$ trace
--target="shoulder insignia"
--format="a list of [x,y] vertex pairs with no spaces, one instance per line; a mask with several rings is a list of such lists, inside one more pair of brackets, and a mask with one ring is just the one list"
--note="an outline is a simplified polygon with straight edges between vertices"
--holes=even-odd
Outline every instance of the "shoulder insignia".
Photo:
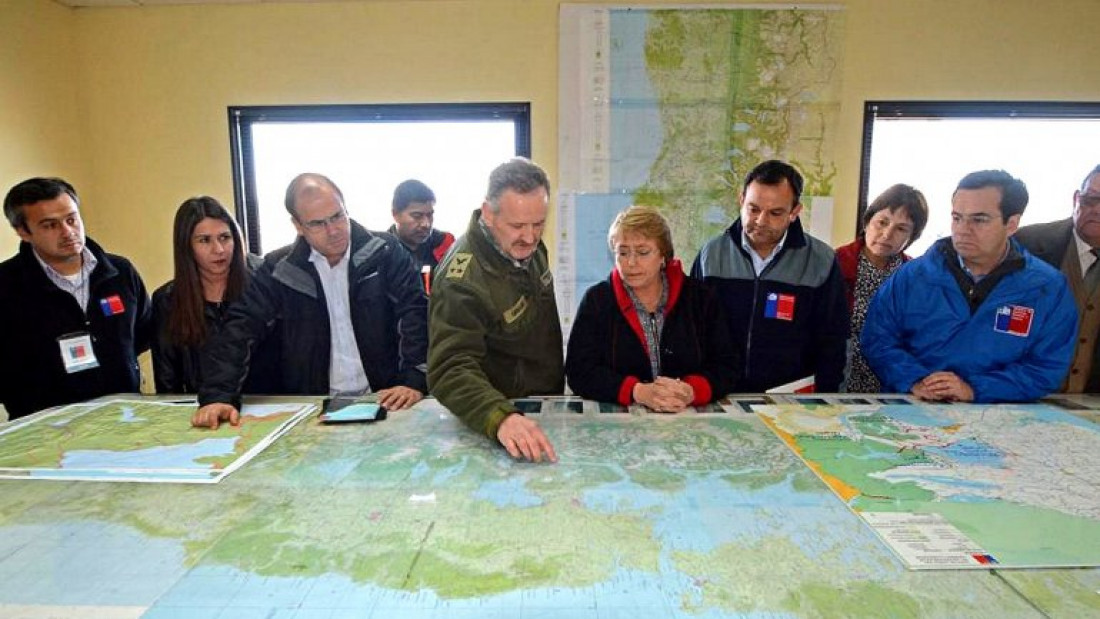
[[503,316],[506,323],[511,324],[521,317],[528,307],[528,302],[526,296],[521,296],[519,300],[510,308],[504,311]]
[[448,267],[446,278],[453,278],[460,279],[464,277],[471,263],[472,255],[471,253],[460,252],[455,254]]

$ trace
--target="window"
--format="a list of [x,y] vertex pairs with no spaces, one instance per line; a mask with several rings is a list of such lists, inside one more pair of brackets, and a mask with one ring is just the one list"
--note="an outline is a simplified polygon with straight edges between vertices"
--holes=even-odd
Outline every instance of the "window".
[[490,170],[503,161],[516,155],[530,156],[529,103],[484,104],[437,104],[231,107],[229,111],[236,211],[246,235],[249,251],[261,254],[292,242],[296,234],[283,204],[285,189],[293,177],[302,172],[318,172],[331,178],[342,190],[350,216],[370,230],[386,230],[392,223],[391,204],[394,187],[403,180],[414,177],[426,183],[437,196],[435,227],[459,235],[465,230],[472,210],[481,206]]
[[938,238],[950,235],[950,198],[959,180],[967,173],[983,169],[1003,169],[1026,183],[1031,197],[1021,225],[1064,219],[1071,214],[1073,194],[1089,171],[1100,162],[1095,145],[1100,142],[1100,103],[988,102],[895,102],[873,101],[865,104],[863,152],[857,228],[868,203],[885,189],[896,183],[908,183],[924,193],[930,208],[929,223],[923,235],[907,252],[918,256]]

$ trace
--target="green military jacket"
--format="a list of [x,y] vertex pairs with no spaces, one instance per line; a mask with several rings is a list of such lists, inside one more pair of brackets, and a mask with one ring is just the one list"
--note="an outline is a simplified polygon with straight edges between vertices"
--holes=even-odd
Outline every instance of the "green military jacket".
[[499,251],[480,225],[480,211],[474,211],[467,230],[436,269],[429,306],[428,382],[432,394],[445,406],[468,425],[495,440],[498,427],[507,415],[516,411],[509,398],[562,393],[564,387],[562,337],[546,247],[541,243],[526,265],[520,267]]

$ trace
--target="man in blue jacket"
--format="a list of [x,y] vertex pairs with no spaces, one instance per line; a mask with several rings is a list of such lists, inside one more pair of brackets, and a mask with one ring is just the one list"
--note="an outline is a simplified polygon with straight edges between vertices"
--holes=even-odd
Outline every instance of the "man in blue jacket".
[[208,342],[202,356],[203,383],[198,391],[200,408],[193,417],[192,425],[216,428],[221,421],[237,422],[242,386],[259,343],[272,340],[278,352],[278,376],[273,378],[282,393],[355,396],[369,392],[377,394],[379,403],[393,411],[419,402],[427,390],[426,371],[427,333],[427,298],[408,252],[390,234],[370,232],[349,219],[341,190],[326,176],[308,173],[297,176],[287,188],[285,205],[299,236],[295,243],[269,254],[260,270],[253,276],[243,298],[231,308],[224,328]]
[[924,255],[904,265],[879,290],[871,302],[862,335],[863,353],[887,391],[906,392],[925,400],[979,402],[1033,401],[1056,390],[1065,377],[1074,348],[1078,315],[1064,275],[1032,255],[1012,238],[1029,198],[1023,182],[998,169],[970,173],[961,180],[952,198],[952,236],[936,242]]
[[723,301],[730,321],[730,333],[744,363],[736,381],[741,392],[760,392],[813,376],[817,392],[837,392],[843,379],[849,323],[849,313],[844,282],[833,251],[827,244],[805,233],[799,219],[803,178],[797,170],[783,161],[771,160],[758,165],[746,175],[740,199],[741,216],[728,230],[704,244],[692,267],[691,276],[706,281]]

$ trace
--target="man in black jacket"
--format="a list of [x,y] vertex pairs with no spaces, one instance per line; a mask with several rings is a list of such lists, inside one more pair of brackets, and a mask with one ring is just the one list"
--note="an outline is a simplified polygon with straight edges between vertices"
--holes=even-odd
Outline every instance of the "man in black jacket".
[[385,408],[395,410],[414,405],[426,392],[427,299],[409,255],[391,235],[371,232],[349,219],[341,191],[330,179],[318,174],[301,174],[289,184],[284,203],[300,236],[295,243],[267,255],[263,266],[252,279],[243,298],[232,309],[223,330],[209,341],[202,358],[204,380],[199,392],[199,408],[192,420],[193,425],[216,428],[221,420],[237,423],[241,387],[248,371],[250,359],[261,341],[278,338],[279,361],[276,381],[283,393],[352,396],[374,391]]
[[137,355],[148,349],[151,327],[150,303],[142,280],[128,259],[108,253],[85,235],[76,190],[60,178],[32,178],[15,185],[4,199],[4,214],[22,241],[17,255],[0,264],[0,373],[0,400],[13,419],[53,406],[72,403],[112,393],[137,392],[141,383]]
[[743,367],[738,377],[738,389],[747,392],[762,392],[778,387],[788,390],[812,375],[816,392],[838,392],[845,368],[849,320],[848,304],[842,276],[832,248],[804,231],[799,219],[803,178],[792,165],[774,159],[758,165],[746,175],[740,197],[740,217],[726,231],[705,243],[697,256],[690,274],[707,282],[726,305],[733,342],[742,355]]

